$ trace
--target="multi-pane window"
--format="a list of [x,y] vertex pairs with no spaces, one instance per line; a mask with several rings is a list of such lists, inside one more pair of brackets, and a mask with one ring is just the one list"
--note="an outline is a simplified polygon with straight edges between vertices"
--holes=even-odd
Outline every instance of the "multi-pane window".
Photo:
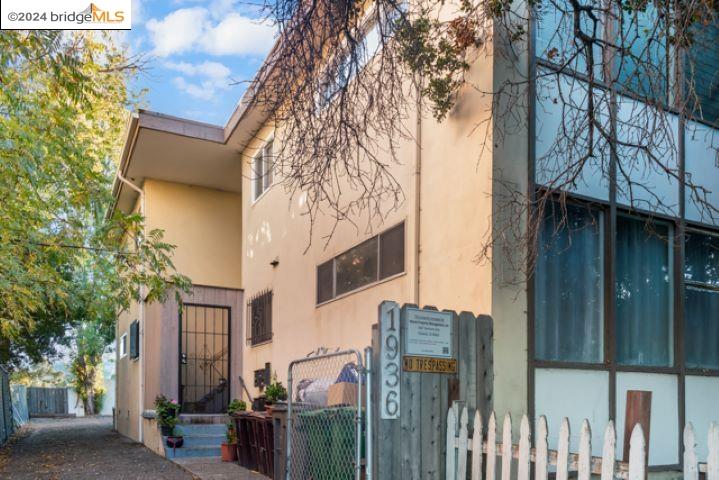
[[255,200],[261,196],[265,191],[269,189],[273,182],[273,140],[269,140],[253,160],[253,168],[254,198]]
[[624,365],[669,366],[673,364],[672,351],[673,339],[672,304],[672,290],[671,231],[668,225],[656,222],[649,224],[645,221],[619,215],[617,222],[615,298],[616,302],[616,340],[617,362]]
[[689,95],[689,104],[697,116],[713,124],[719,121],[719,48],[716,47],[719,42],[719,24],[706,25],[702,23],[692,29],[693,39],[687,56],[685,69],[687,85],[686,89]]
[[537,262],[535,316],[536,325],[535,346],[537,359],[543,360],[591,363],[601,362],[603,358],[603,260],[602,248],[603,228],[602,215],[585,207],[570,204],[566,205],[566,220],[564,211],[557,204],[551,204],[546,210],[540,233]]
[[377,236],[371,238],[317,267],[317,304],[321,303],[364,286],[404,272],[404,222]]
[[272,338],[272,300],[273,294],[271,290],[266,290],[255,295],[248,303],[247,343],[250,345],[256,345],[270,341]]
[[[583,363],[600,363],[604,362],[605,309],[605,289],[604,259],[609,243],[604,231],[604,212],[569,203],[563,209],[554,203],[547,208],[540,230],[535,279],[535,354],[536,360]],[[672,229],[670,225],[655,221],[651,223],[620,214],[616,221],[615,262],[615,278],[612,301],[615,308],[615,362],[624,365],[669,367],[673,365],[673,332]]]
[[685,261],[684,268],[685,290],[684,340],[686,363],[688,367],[697,368],[719,370],[719,237],[694,231],[687,232],[685,243]]

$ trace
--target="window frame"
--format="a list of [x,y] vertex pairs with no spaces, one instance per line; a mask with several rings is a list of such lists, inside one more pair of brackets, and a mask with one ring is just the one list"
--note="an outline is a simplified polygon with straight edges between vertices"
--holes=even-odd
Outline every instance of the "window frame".
[[[328,259],[317,264],[315,271],[315,296],[316,308],[326,304],[380,284],[394,279],[406,274],[406,220],[402,221],[390,227],[385,229],[379,233],[366,238],[351,247],[340,252]],[[337,259],[343,255],[373,239],[377,239],[376,280],[361,285],[355,288],[339,294],[337,292]],[[383,235],[401,226],[403,232],[402,239],[403,239],[402,246],[403,268],[401,272],[395,273],[382,278],[381,274],[382,256],[381,240]],[[319,268],[329,263],[331,261],[332,269],[332,283],[331,287],[332,295],[330,298],[320,301],[319,296]]]
[[127,339],[128,335],[125,331],[120,337],[118,344],[118,351],[119,357],[120,359],[125,358],[128,354],[127,343]]
[[[252,184],[252,205],[256,203],[271,189],[275,182],[274,167],[267,168],[268,163],[275,163],[271,160],[268,162],[266,153],[268,148],[272,148],[272,154],[269,155],[270,160],[274,158],[274,144],[275,138],[273,133],[264,142],[252,158],[252,165],[253,177],[251,178]],[[257,192],[257,184],[258,180],[261,185],[261,191]],[[257,164],[259,164],[261,172],[258,178]],[[267,178],[269,178],[269,182],[266,183]],[[268,176],[268,170],[270,173]]]

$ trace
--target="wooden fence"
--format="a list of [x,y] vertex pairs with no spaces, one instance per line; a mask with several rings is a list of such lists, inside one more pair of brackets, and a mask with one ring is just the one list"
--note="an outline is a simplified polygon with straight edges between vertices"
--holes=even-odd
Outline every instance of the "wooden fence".
[[[482,434],[484,425],[481,413],[475,413],[472,424],[473,436],[469,437],[469,420],[468,409],[464,407],[458,417],[458,405],[454,405],[447,414],[447,443],[446,480],[456,480],[469,478],[476,480],[497,478],[498,461],[502,480],[530,480],[530,464],[534,462],[534,480],[547,480],[550,467],[556,467],[556,480],[567,480],[570,472],[577,472],[577,480],[590,480],[592,475],[597,475],[603,480],[618,478],[630,480],[646,480],[646,453],[644,436],[641,426],[637,424],[631,434],[629,462],[616,462],[616,434],[613,421],[606,426],[601,457],[592,457],[591,430],[587,420],[583,421],[580,432],[579,453],[571,453],[569,446],[570,425],[566,418],[561,422],[557,451],[548,449],[548,428],[545,416],[539,418],[534,448],[531,447],[529,420],[525,414],[521,419],[519,444],[512,444],[512,422],[509,414],[504,417],[501,435],[501,443],[497,443],[497,428],[495,414],[491,413],[487,423],[485,439]],[[700,463],[696,451],[696,439],[692,424],[688,422],[684,431],[684,480],[698,480],[700,472],[706,474],[706,480],[719,480],[719,426],[712,421],[708,435],[708,456],[705,463]],[[512,473],[513,460],[516,460],[516,472]],[[482,466],[483,458],[486,454],[486,465]]]
[[[372,423],[371,428],[372,443],[377,447],[372,450],[372,479],[405,479],[443,480],[445,469],[445,454],[446,410],[455,401],[461,401],[464,406],[487,413],[491,412],[493,377],[493,323],[490,317],[467,312],[439,311],[433,307],[418,309],[415,305],[407,304],[400,308],[395,302],[384,301],[379,308],[379,322],[373,329],[373,372],[371,388]],[[419,356],[408,348],[412,340],[412,329],[420,322],[432,323],[433,334],[443,329],[434,325],[444,324],[449,355],[443,359]],[[411,362],[421,360],[422,368]]]
[[14,424],[12,412],[12,402],[9,381],[9,374],[4,368],[0,366],[0,445],[4,444],[7,441],[14,431]]
[[29,418],[40,417],[45,417],[68,416],[68,397],[67,388],[50,388],[32,387],[27,389]]

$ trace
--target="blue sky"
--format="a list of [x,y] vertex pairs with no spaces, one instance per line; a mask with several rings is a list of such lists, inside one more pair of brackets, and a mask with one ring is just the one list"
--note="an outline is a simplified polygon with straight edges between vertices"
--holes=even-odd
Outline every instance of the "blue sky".
[[249,80],[253,77],[274,42],[274,28],[260,21],[260,12],[246,0],[133,0],[133,26],[125,39],[131,54],[144,54],[148,60],[146,71],[141,74],[133,88],[138,89],[145,88],[144,107],[154,111],[224,126],[245,89],[245,84],[232,84]]

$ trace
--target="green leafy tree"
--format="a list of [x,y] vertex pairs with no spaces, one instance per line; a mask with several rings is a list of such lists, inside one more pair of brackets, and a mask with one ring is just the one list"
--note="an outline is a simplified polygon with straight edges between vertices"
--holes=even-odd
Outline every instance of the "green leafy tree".
[[56,348],[65,344],[74,350],[75,377],[88,389],[101,352],[112,339],[112,325],[116,314],[142,295],[149,301],[165,299],[172,286],[186,290],[190,280],[175,271],[171,258],[174,247],[162,240],[162,230],[145,231],[143,216],[116,213],[110,218],[105,218],[112,200],[111,189],[129,108],[137,101],[126,85],[141,66],[141,59],[127,57],[111,35],[102,32],[0,31],[0,232],[0,362],[14,367],[57,354]]

